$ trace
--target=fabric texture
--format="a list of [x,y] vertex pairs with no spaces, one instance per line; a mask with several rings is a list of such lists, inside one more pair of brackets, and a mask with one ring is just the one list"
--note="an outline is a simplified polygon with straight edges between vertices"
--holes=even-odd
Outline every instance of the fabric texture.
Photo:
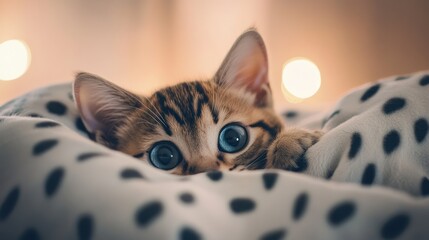
[[429,72],[420,72],[412,75],[387,78],[355,89],[346,95],[329,111],[312,115],[294,109],[283,114],[287,125],[325,130],[326,134],[308,150],[299,165],[299,173],[272,169],[243,172],[211,172],[188,176],[176,176],[168,174],[130,156],[106,148],[90,140],[72,100],[71,83],[56,85],[33,91],[0,107],[0,239],[273,239],[427,239],[429,235],[429,135]]

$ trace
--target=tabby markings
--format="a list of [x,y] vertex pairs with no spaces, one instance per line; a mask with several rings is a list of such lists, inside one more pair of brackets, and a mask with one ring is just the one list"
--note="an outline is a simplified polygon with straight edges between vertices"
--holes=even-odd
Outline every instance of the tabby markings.
[[[189,93],[196,93],[194,94],[188,94],[185,99],[178,98],[176,93],[178,92],[177,89],[166,89],[164,93],[156,92],[156,98],[161,109],[163,117],[168,116],[172,116],[180,126],[186,125],[191,127],[191,129],[196,129],[192,127],[195,126],[197,120],[201,118],[203,106],[207,105],[211,113],[212,117],[214,123],[217,123],[219,119],[219,112],[210,101],[203,86],[197,82],[191,83],[184,83],[179,86],[183,89],[179,89]],[[163,126],[165,133],[172,137],[172,132],[170,127],[167,122],[166,126]],[[195,103],[194,96],[197,100],[197,105],[195,108]],[[171,106],[168,105],[168,103],[173,104],[175,108]],[[171,99],[171,101],[167,102],[167,99]],[[180,112],[176,111],[175,109],[176,107]]]
[[272,138],[274,138],[276,137],[279,130],[279,128],[277,127],[271,127],[266,123],[262,120],[259,121],[254,123],[249,125],[249,126],[253,128],[257,127],[261,128],[269,133]]

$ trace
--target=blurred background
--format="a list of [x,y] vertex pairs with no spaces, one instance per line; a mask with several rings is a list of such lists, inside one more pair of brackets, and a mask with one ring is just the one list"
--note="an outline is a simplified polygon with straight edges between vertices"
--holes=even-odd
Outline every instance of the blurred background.
[[[387,76],[429,69],[429,0],[393,0],[385,1],[363,0],[355,1],[333,0],[189,0],[183,1],[161,0],[36,0],[0,0],[0,43],[13,39],[23,40],[31,51],[31,62],[23,75],[11,81],[0,81],[0,104],[14,97],[36,88],[55,83],[70,82],[77,71],[86,71],[95,73],[125,88],[138,93],[149,94],[158,88],[183,81],[209,77],[213,75],[236,38],[249,27],[256,27],[264,38],[268,50],[270,70],[270,79],[276,105],[315,106],[334,101],[354,87]],[[312,96],[299,103],[288,103],[281,89],[282,71],[285,63],[297,57],[307,58],[319,67],[321,78],[321,88]]]

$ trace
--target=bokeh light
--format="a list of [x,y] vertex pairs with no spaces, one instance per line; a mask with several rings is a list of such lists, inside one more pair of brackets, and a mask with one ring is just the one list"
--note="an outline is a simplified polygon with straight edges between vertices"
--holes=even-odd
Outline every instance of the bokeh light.
[[23,75],[27,70],[30,64],[31,59],[31,55],[29,47],[23,41],[17,40],[9,40],[0,44],[0,80],[7,81],[16,79]]
[[[321,76],[319,68],[314,63],[307,59],[301,58],[297,58],[291,60],[284,66],[282,74],[282,86],[286,92],[295,97],[299,99],[304,99],[308,98],[312,96],[319,90],[321,83]],[[285,97],[289,100],[290,96],[289,97],[284,93]]]

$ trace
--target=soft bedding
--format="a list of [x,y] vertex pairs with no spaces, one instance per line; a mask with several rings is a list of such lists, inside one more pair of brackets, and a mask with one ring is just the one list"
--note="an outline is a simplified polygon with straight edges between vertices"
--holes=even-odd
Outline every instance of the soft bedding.
[[320,141],[309,149],[294,172],[271,169],[245,172],[211,172],[188,176],[170,175],[132,157],[106,148],[90,140],[72,100],[71,84],[63,84],[40,89],[18,98],[0,107],[0,239],[272,239],[429,239],[429,139],[428,135],[429,103],[429,72],[420,72],[412,75],[387,78],[358,88],[350,92],[328,111],[308,116],[296,110],[284,113],[286,124],[327,131]]

